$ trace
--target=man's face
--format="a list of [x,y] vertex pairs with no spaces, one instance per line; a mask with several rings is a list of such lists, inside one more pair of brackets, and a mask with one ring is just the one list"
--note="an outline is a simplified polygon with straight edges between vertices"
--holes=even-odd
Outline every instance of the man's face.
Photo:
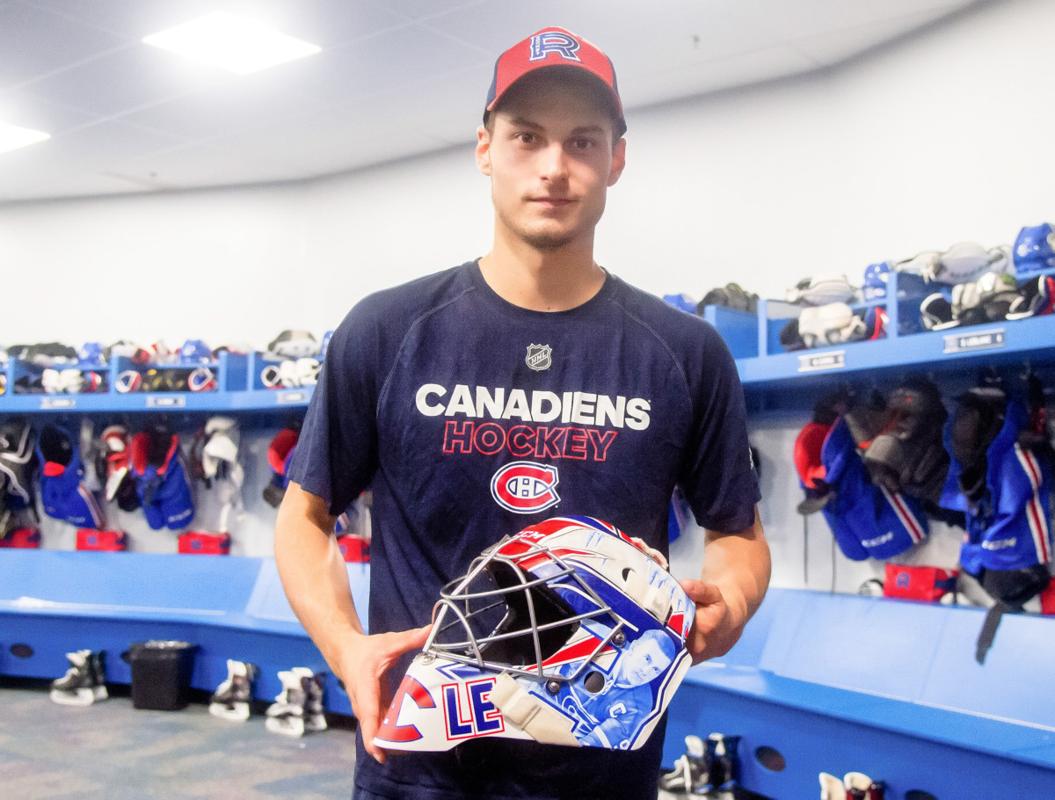
[[663,651],[658,642],[650,638],[644,638],[635,643],[624,655],[621,666],[620,684],[631,686],[639,686],[649,682],[662,672],[669,664],[671,659]]
[[588,85],[542,78],[503,101],[495,113],[492,131],[479,127],[476,157],[481,171],[492,178],[492,195],[498,223],[518,238],[539,250],[556,250],[592,233],[604,210],[607,188],[618,180],[625,162],[625,139],[612,146],[613,121],[604,104]]

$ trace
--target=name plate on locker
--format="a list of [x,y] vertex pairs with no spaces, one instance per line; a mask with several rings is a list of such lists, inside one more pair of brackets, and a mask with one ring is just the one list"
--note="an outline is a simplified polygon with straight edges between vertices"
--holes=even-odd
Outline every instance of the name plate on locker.
[[961,333],[945,335],[943,353],[947,354],[999,348],[1004,347],[1006,342],[1004,329],[998,328],[974,333]]
[[279,391],[276,400],[278,404],[292,404],[296,403],[307,402],[309,398],[308,392],[303,390],[297,391]]
[[76,407],[76,399],[71,397],[46,397],[41,399],[40,408],[52,410],[57,409],[71,409]]
[[186,398],[182,396],[148,396],[146,399],[146,406],[149,408],[177,408],[186,406]]
[[798,372],[812,372],[830,370],[843,368],[846,366],[845,357],[845,351],[840,350],[836,351],[831,351],[815,354],[798,355],[799,361]]

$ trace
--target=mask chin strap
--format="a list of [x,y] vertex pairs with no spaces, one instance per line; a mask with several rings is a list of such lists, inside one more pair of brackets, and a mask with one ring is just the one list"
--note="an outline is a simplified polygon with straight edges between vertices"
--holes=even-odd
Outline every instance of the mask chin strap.
[[541,743],[580,747],[579,742],[568,727],[568,718],[528,691],[507,673],[500,673],[491,692],[491,699],[508,721]]
[[623,578],[627,591],[645,610],[662,623],[666,623],[670,613],[671,605],[671,591],[665,591],[656,584],[646,585],[644,576],[632,569],[626,569],[623,573]]

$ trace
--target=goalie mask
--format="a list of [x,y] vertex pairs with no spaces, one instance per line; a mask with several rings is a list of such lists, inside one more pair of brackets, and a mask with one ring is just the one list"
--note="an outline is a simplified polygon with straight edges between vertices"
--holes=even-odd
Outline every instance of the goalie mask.
[[434,611],[433,629],[423,651],[414,658],[373,742],[390,750],[446,751],[463,741],[484,737],[499,737],[578,747],[637,749],[647,741],[692,661],[684,644],[694,619],[695,605],[667,570],[664,556],[608,524],[588,517],[559,517],[537,523],[485,550],[470,566],[467,574],[444,587]]

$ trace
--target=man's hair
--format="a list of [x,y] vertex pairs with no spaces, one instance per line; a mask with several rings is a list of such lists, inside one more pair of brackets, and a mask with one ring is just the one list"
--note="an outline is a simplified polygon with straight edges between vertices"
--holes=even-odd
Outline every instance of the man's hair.
[[612,125],[612,142],[613,148],[625,132],[625,125],[622,121],[609,96],[597,79],[583,74],[579,70],[555,68],[536,72],[526,76],[511,87],[495,109],[486,113],[484,125],[489,134],[493,135],[495,115],[499,110],[528,93],[539,83],[546,81],[558,83],[564,86],[578,85],[589,89],[599,102],[606,109]]

